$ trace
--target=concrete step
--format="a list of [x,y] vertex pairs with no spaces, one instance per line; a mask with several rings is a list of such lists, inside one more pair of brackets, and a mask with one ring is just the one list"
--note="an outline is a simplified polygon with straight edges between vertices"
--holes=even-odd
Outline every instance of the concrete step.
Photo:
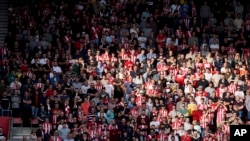
[[23,141],[23,136],[15,136],[13,137],[8,141]]
[[23,136],[29,136],[32,130],[35,129],[35,130],[38,128],[34,128],[20,127],[13,127],[11,130],[10,136],[12,136],[9,138],[15,138],[16,139],[21,138],[22,140]]

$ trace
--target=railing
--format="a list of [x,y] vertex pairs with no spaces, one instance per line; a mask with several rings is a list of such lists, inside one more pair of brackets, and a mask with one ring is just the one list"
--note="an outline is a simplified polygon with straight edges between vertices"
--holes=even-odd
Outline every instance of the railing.
[[10,140],[11,136],[12,121],[12,117],[11,119],[12,115],[12,110],[7,110],[0,108],[1,114],[0,116],[3,117],[9,117],[10,118],[9,121],[9,125],[7,133],[7,139]]

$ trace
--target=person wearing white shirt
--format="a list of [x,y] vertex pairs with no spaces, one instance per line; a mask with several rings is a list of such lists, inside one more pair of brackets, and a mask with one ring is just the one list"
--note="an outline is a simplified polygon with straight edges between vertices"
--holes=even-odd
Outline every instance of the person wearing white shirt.
[[40,59],[38,64],[45,65],[47,62],[47,58],[42,58]]
[[214,82],[214,87],[217,87],[219,83],[219,81],[222,77],[220,73],[219,75],[218,71],[217,73],[213,74],[212,79],[213,84]]
[[174,131],[171,131],[171,133],[168,137],[168,141],[174,141],[172,140],[176,141],[179,141],[179,137],[176,135]]
[[18,78],[14,78],[16,79],[12,82],[11,81],[10,88],[13,90],[19,90],[20,89],[22,85],[21,82],[18,81]]
[[43,57],[40,59],[39,60],[38,64],[43,65],[45,65],[47,63],[48,57],[47,59],[46,54],[43,54]]
[[57,73],[61,74],[62,72],[62,70],[60,66],[58,66],[57,62],[54,62],[53,68],[53,72],[54,71]]
[[207,67],[205,74],[204,72],[205,78],[208,82],[211,82],[213,74],[212,76],[212,74],[209,67],[208,69]]
[[107,84],[103,85],[104,89],[105,87],[105,92],[109,94],[109,97],[112,97],[114,93],[114,87],[111,83],[110,85],[110,81],[107,81]]
[[87,81],[83,82],[83,85],[81,87],[81,89],[82,93],[86,95],[87,93],[87,91],[90,87],[89,83],[87,82],[89,81]]
[[201,133],[201,129],[200,124],[199,126],[196,120],[194,120],[193,123],[194,129],[200,133]]
[[40,59],[36,58],[34,58],[31,60],[31,64],[35,64],[37,61],[38,65],[40,63]]
[[215,87],[214,89],[213,84],[214,83],[210,82],[208,87],[205,88],[205,92],[206,92],[210,95],[215,91]]
[[210,45],[210,47],[211,51],[215,51],[219,50],[219,44],[214,42]]
[[193,84],[189,84],[187,85],[186,85],[184,89],[184,93],[187,94],[191,93],[191,94],[195,93],[195,88],[191,85]]
[[184,125],[181,125],[177,132],[179,135],[180,136],[184,135],[185,134]]
[[186,131],[190,129],[191,129],[191,125],[190,120],[189,118],[186,118],[186,121],[184,123],[184,130]]
[[139,43],[139,45],[141,48],[145,48],[146,47],[147,37],[145,37],[143,32],[141,32],[141,34],[137,39]]
[[227,63],[224,63],[223,66],[220,71],[222,73],[228,73],[229,71],[229,69]]
[[157,120],[157,117],[153,117],[153,119],[150,123],[150,127],[154,126],[154,127],[158,128],[160,125],[160,121]]
[[141,75],[137,74],[135,78],[133,78],[133,82],[135,85],[139,85],[143,84],[143,77]]
[[236,90],[234,95],[236,96],[234,97],[239,97],[244,98],[245,96],[244,92],[240,89],[240,86],[237,86],[237,90]]
[[196,95],[195,100],[197,104],[201,104],[202,99],[205,101],[207,101],[207,98],[203,96],[202,95],[202,90],[200,94],[199,92],[199,96],[197,96]]

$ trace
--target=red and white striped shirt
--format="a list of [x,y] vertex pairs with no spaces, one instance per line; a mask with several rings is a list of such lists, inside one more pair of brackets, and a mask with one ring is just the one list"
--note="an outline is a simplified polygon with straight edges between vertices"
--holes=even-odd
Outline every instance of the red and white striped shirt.
[[215,134],[217,141],[223,141],[224,134],[221,132],[216,132]]
[[203,115],[200,117],[200,121],[201,123],[200,125],[204,130],[208,124],[210,119],[208,119],[210,118],[206,116],[208,115]]
[[160,109],[159,111],[159,115],[163,118],[169,117],[168,116],[168,111],[165,109]]
[[42,83],[36,83],[34,86],[34,87],[36,90],[39,89],[43,89],[44,88],[44,84]]
[[117,58],[115,57],[111,57],[110,60],[112,62],[117,62]]
[[131,45],[127,42],[125,42],[122,44],[122,48],[125,48],[123,49],[128,50],[130,46]]
[[135,55],[130,55],[131,61],[131,62],[135,63],[137,58],[137,56]]
[[104,54],[101,55],[102,61],[110,61],[110,57],[109,54],[104,53]]
[[101,84],[97,84],[94,86],[97,91],[101,91],[103,87],[103,85]]
[[198,104],[197,107],[197,109],[202,110],[202,111],[207,109],[208,106],[205,104]]
[[70,106],[67,104],[65,104],[65,108],[64,111],[65,109],[65,113],[67,116],[70,112]]
[[90,129],[89,132],[90,138],[92,139],[97,136],[101,134],[100,133],[98,129]]
[[94,39],[98,39],[99,37],[95,27],[91,27],[92,33],[93,34],[92,38]]
[[220,106],[217,110],[217,120],[216,118],[217,123],[222,123],[220,122],[225,121],[226,108],[222,107],[224,108],[220,108]]
[[165,133],[161,133],[157,135],[157,141],[164,141],[168,140],[168,135]]
[[232,93],[233,95],[235,93],[237,89],[237,85],[232,83],[232,85],[231,83],[228,87],[228,92]]
[[26,75],[30,78],[32,78],[33,74],[31,71],[28,71],[27,73],[26,71]]
[[174,130],[178,129],[181,125],[181,122],[177,121],[173,121],[175,122],[172,122],[171,126]]
[[223,125],[222,127],[222,131],[225,133],[223,134],[230,135],[230,126],[226,125]]
[[183,32],[183,31],[177,29],[176,32],[177,39],[178,37],[179,39],[182,38]]
[[120,53],[119,56],[121,59],[122,60],[127,60],[128,56],[126,53]]
[[118,126],[116,124],[115,126],[111,124],[108,126],[108,130],[113,130],[118,129]]
[[61,137],[57,136],[52,136],[54,137],[51,137],[50,141],[63,141]]
[[96,61],[98,61],[102,60],[102,57],[100,55],[96,55],[95,57]]
[[52,129],[52,124],[50,123],[44,123],[42,124],[44,131],[45,134],[50,134],[50,132]]

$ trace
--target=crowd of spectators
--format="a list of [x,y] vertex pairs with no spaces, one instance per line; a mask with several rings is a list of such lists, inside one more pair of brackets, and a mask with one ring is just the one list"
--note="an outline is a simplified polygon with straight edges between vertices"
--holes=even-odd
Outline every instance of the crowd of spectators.
[[[39,119],[39,129],[33,131],[27,140],[48,141],[153,141],[229,141],[229,125],[249,124],[250,118],[250,79],[249,75],[250,51],[250,4],[243,0],[211,0],[207,1],[195,0],[84,0],[27,0],[13,2],[9,8],[9,27],[4,46],[1,48],[0,79],[0,105],[4,116],[22,117],[24,126],[30,126],[30,120]],[[9,109],[13,112],[3,112]]]

